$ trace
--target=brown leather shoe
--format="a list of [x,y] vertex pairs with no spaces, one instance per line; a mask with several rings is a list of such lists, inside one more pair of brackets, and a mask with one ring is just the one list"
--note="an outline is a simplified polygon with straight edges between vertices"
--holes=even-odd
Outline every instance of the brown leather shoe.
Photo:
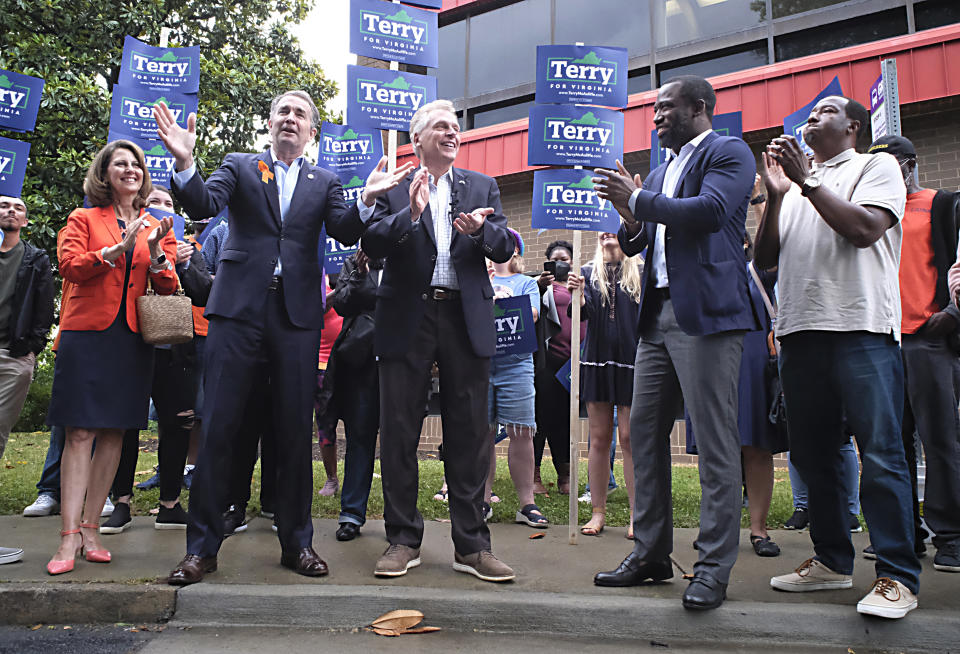
[[217,571],[217,556],[205,558],[191,554],[187,554],[170,574],[167,581],[168,585],[181,586],[188,585],[202,581],[204,574]]
[[316,577],[327,575],[329,571],[327,565],[312,547],[306,547],[294,553],[284,553],[281,557],[281,565],[305,576]]

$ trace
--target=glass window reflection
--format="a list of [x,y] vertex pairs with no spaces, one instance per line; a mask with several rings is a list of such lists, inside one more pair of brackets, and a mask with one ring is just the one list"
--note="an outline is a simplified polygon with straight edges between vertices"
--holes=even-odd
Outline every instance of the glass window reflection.
[[440,67],[436,69],[429,69],[428,74],[438,78],[438,98],[456,99],[464,97],[465,87],[466,21],[459,21],[440,28],[438,46]]
[[532,100],[520,103],[475,113],[473,117],[473,128],[478,128],[505,122],[527,118],[529,114],[529,108],[534,104]]
[[468,95],[474,96],[535,81],[536,45],[550,43],[550,0],[527,0],[522,2],[474,16],[470,20],[470,33]]
[[775,39],[775,54],[777,61],[791,59],[895,36],[907,33],[906,13],[904,8],[876,13],[811,29],[784,35]]
[[668,63],[660,66],[658,72],[661,85],[673,77],[690,74],[705,77],[709,77],[765,65],[768,63],[768,54],[766,44],[757,43],[752,49],[721,56],[701,61],[691,62]]
[[[845,0],[773,0],[772,4],[774,18],[779,18],[817,9],[847,1]],[[765,4],[764,0],[759,0],[759,4]]]
[[557,0],[554,33],[554,44],[571,44],[579,42],[591,45],[627,48],[630,56],[649,54],[650,50],[649,36],[650,0]]
[[766,4],[764,0],[667,0],[654,3],[655,41],[658,47],[675,45],[758,26],[765,20],[765,8]]

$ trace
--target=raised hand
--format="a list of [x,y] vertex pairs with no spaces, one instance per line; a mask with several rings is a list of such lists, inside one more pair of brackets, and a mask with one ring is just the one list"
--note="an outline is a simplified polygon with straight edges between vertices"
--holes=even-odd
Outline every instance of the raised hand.
[[190,260],[195,250],[193,244],[181,241],[177,241],[177,249],[176,264],[180,265]]
[[643,184],[639,175],[632,177],[619,160],[617,160],[617,171],[599,168],[593,171],[599,177],[593,177],[594,189],[601,199],[609,200],[627,222],[635,222],[629,208],[629,200],[634,191]]
[[166,217],[160,220],[160,224],[148,235],[147,242],[153,259],[157,259],[162,252],[160,245],[161,240],[171,229],[173,225],[173,217]]
[[762,153],[761,179],[768,195],[771,196],[782,197],[790,188],[792,184],[791,180],[786,176],[781,165],[770,153],[770,145],[766,151]]
[[123,238],[118,245],[120,248],[120,253],[126,252],[132,249],[136,242],[139,233],[145,225],[145,219],[141,218],[137,218],[137,219],[127,224],[125,231],[123,233]]
[[429,175],[425,169],[421,168],[415,174],[409,189],[410,195],[411,221],[417,221],[429,203]]
[[361,199],[366,206],[373,206],[376,198],[393,189],[405,178],[414,167],[414,163],[409,161],[392,172],[386,172],[388,158],[384,155],[368,176]]
[[784,174],[788,179],[799,185],[810,175],[810,165],[809,160],[801,148],[796,138],[791,135],[787,135],[780,137],[774,138],[767,147],[766,153],[778,163]]
[[453,226],[457,231],[466,235],[470,235],[475,233],[481,229],[486,217],[494,213],[494,208],[479,208],[468,214],[461,212],[458,217],[453,222]]
[[158,127],[158,134],[166,147],[175,158],[178,171],[186,170],[194,164],[193,153],[196,142],[196,113],[191,113],[187,119],[187,130],[179,126],[173,113],[165,103],[161,102],[154,105],[153,115]]

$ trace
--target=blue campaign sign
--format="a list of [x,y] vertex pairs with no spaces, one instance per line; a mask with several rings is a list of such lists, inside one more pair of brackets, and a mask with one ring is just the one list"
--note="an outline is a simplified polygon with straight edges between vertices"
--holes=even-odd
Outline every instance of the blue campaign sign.
[[177,48],[173,47],[168,48],[151,46],[131,36],[125,36],[122,62],[118,83],[125,87],[139,88],[168,93],[196,94],[199,90],[200,68],[200,50],[198,46]]
[[222,222],[228,222],[229,216],[228,209],[224,208],[218,215],[210,219],[207,225],[196,238],[198,244],[202,245],[214,228]]
[[382,0],[351,0],[350,11],[350,51],[358,55],[377,59],[438,68],[438,13],[407,7]]
[[357,128],[372,128],[405,131],[409,130],[409,122],[415,110],[437,98],[437,80],[433,77],[411,73],[348,65],[347,100],[347,122]]
[[32,131],[35,125],[44,85],[43,79],[5,70],[0,69],[0,128],[23,132]]
[[569,394],[571,389],[572,367],[572,360],[568,358],[565,363],[558,371],[555,375],[557,379],[564,387]]
[[324,121],[321,126],[319,154],[317,165],[336,173],[361,171],[363,179],[383,156],[383,147],[381,133],[374,128],[356,129],[348,125],[340,125]]
[[784,134],[795,136],[801,147],[808,156],[812,156],[812,150],[805,144],[802,134],[802,129],[806,124],[811,111],[818,101],[827,96],[838,96],[842,95],[842,90],[838,77],[834,77],[832,81],[808,104],[784,118]]
[[324,226],[321,231],[318,254],[322,259],[322,267],[325,274],[332,275],[340,273],[345,260],[356,253],[360,245],[347,246],[327,235]]
[[[713,117],[712,124],[713,131],[723,136],[733,136],[741,138],[743,133],[742,126],[742,112],[732,112],[724,114],[718,114]],[[651,157],[650,170],[653,170],[664,163],[667,159],[668,149],[660,147],[656,129],[651,131]]]
[[165,211],[156,207],[147,207],[144,212],[148,213],[158,221],[168,217],[173,219],[173,229],[175,237],[179,241],[183,241],[185,232],[185,219],[180,215],[170,212]]
[[597,197],[592,180],[593,172],[588,170],[551,169],[534,171],[532,214],[532,228],[588,230],[617,233],[620,223],[619,215],[610,202]]
[[628,57],[626,48],[563,45],[537,46],[537,71],[535,99],[537,103],[580,104],[592,104],[613,107],[624,107],[627,102],[627,85]]
[[534,105],[529,112],[528,149],[528,165],[582,165],[588,167],[601,167],[614,168],[616,160],[623,158],[623,139],[624,117],[620,111],[593,107],[589,108],[566,105]]
[[198,101],[196,95],[188,95],[176,93],[166,93],[122,86],[117,83],[113,89],[109,131],[114,134],[148,140],[157,139],[157,126],[152,114],[154,105],[163,101],[173,112],[176,122],[186,130],[188,114],[197,112]]
[[171,184],[171,177],[175,169],[175,158],[169,152],[161,141],[143,139],[121,134],[110,132],[107,141],[112,141],[121,139],[131,141],[143,150],[148,170],[152,183],[169,189]]
[[496,354],[528,354],[538,349],[530,298],[525,295],[514,297],[502,298],[495,300],[494,311],[494,322],[497,340],[496,347]]
[[18,198],[20,197],[30,150],[30,144],[16,140],[0,137],[0,195]]

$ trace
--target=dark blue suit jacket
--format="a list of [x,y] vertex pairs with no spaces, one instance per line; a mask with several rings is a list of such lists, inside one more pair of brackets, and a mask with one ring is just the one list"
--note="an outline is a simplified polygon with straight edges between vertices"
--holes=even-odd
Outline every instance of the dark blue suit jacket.
[[625,254],[636,255],[649,245],[643,276],[643,293],[639,315],[640,332],[655,319],[656,302],[646,291],[654,288],[652,255],[657,223],[666,224],[665,254],[671,298],[678,324],[689,335],[698,336],[733,330],[752,330],[755,324],[749,301],[743,244],[746,213],[756,170],[753,154],[743,140],[710,132],[688,160],[673,199],[661,193],[667,162],[656,168],[645,181],[635,204],[635,218],[644,223],[639,234],[631,240],[622,225],[618,237]]
[[276,176],[264,181],[259,166],[262,161],[272,174],[274,167],[271,151],[251,154],[237,153],[228,154],[219,168],[205,182],[196,174],[180,189],[172,185],[177,198],[193,219],[216,216],[225,206],[229,207],[230,222],[229,237],[221,253],[217,276],[207,303],[205,315],[252,321],[260,320],[264,314],[268,289],[279,257],[282,263],[285,307],[292,324],[303,329],[319,329],[323,326],[324,294],[322,258],[317,252],[321,228],[325,223],[328,235],[346,244],[357,243],[363,229],[355,203],[346,204],[338,176],[305,161],[301,167],[294,194],[285,219],[281,220]]
[[[413,177],[412,172],[399,186],[378,199],[374,214],[363,236],[362,248],[372,258],[385,258],[384,272],[379,289],[375,317],[375,353],[382,357],[399,356],[408,352],[424,312],[436,261],[437,248],[433,219],[428,205],[417,222],[411,221],[409,187]],[[453,229],[450,251],[461,292],[461,302],[470,342],[476,356],[490,357],[495,354],[496,339],[493,318],[493,291],[485,265],[485,257],[497,262],[507,262],[514,253],[516,242],[506,228],[507,220],[503,214],[497,184],[492,178],[476,172],[453,168],[452,193],[456,193],[454,216],[461,212],[468,213],[478,208],[491,207],[495,212],[487,217],[479,233],[467,236]]]

